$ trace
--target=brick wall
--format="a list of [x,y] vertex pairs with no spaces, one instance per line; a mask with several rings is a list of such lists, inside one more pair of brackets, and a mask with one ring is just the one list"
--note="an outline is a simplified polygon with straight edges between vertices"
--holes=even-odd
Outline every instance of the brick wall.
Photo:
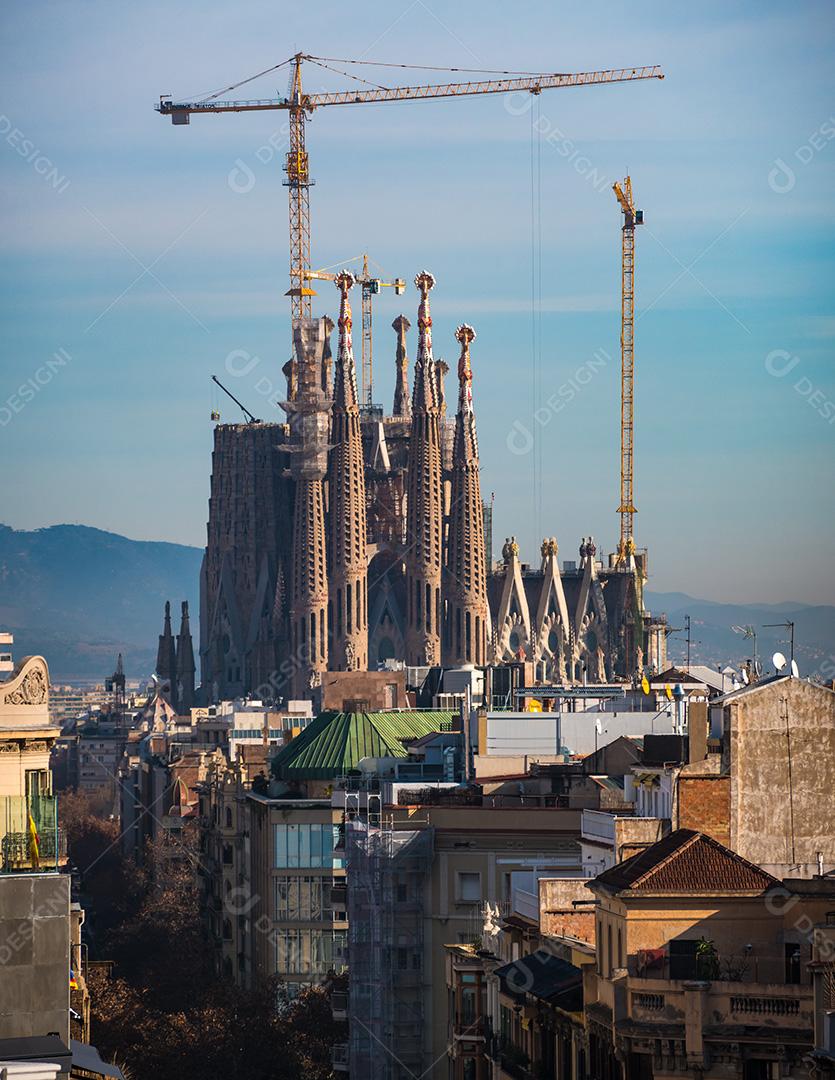
[[545,911],[541,912],[540,925],[542,934],[555,937],[568,936],[581,940],[594,946],[595,940],[595,919],[593,911],[581,912],[551,912]]
[[678,785],[678,804],[679,808],[678,825],[683,828],[688,828],[703,832],[725,845],[730,846],[730,777],[687,777],[681,774]]

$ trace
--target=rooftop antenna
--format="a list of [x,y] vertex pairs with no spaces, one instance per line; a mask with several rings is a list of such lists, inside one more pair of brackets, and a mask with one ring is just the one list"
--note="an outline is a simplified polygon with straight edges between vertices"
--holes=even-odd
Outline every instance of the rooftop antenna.
[[790,633],[790,661],[794,661],[794,639],[795,623],[791,620],[787,620],[783,622],[775,624],[763,624],[764,627],[773,628],[779,628],[788,629]]
[[757,641],[757,635],[755,626],[748,624],[746,625],[732,625],[731,630],[736,633],[741,635],[746,639],[753,639],[753,658],[755,669],[758,662]]

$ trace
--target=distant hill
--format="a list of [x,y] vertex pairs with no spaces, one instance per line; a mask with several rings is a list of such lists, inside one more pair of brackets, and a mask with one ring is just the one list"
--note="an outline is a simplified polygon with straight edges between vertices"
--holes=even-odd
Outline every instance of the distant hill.
[[[123,652],[128,678],[145,678],[153,672],[164,603],[169,598],[177,620],[180,600],[188,599],[192,614],[192,629],[197,649],[199,578],[202,549],[169,543],[137,541],[87,526],[59,525],[30,532],[17,531],[0,524],[0,627],[15,633],[15,656],[37,653],[46,656],[54,682],[99,681],[112,672],[117,652]],[[791,603],[734,605],[694,598],[683,592],[658,593],[646,591],[646,604],[653,613],[666,612],[671,626],[683,627],[685,614],[692,616],[692,662],[713,664],[737,663],[751,655],[750,643],[732,632],[730,626],[752,624],[757,628],[759,654],[767,665],[778,647],[788,654],[785,631],[761,628],[763,623],[795,620],[796,655],[803,675],[835,673],[835,607]],[[672,660],[685,659],[684,633],[672,635],[667,643]]]
[[36,652],[46,656],[54,682],[100,680],[113,671],[117,652],[123,652],[128,678],[145,678],[153,671],[165,600],[170,600],[177,616],[181,599],[189,601],[196,644],[201,549],[168,543],[137,541],[87,526],[59,525],[30,532],[15,530],[0,524],[0,627],[15,633],[15,658]]
[[[691,616],[691,662],[713,665],[736,664],[752,656],[752,643],[730,629],[733,625],[752,625],[757,633],[757,651],[766,671],[771,668],[771,656],[778,650],[789,656],[789,629],[765,628],[763,624],[795,622],[795,656],[803,676],[816,674],[831,679],[835,673],[835,606],[823,605],[815,606],[789,602],[774,604],[730,604],[693,598],[685,593],[656,593],[646,590],[645,604],[653,614],[666,613],[671,626],[683,628],[685,615]],[[671,659],[683,662],[686,658],[686,636],[682,630],[668,639],[668,652]]]

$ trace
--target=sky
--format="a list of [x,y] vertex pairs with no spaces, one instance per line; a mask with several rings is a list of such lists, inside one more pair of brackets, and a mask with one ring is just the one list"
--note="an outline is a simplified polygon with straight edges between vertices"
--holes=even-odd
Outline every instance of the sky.
[[[494,555],[510,533],[535,563],[542,537],[556,535],[563,558],[574,559],[582,536],[594,535],[600,552],[613,551],[618,537],[620,387],[620,212],[610,185],[629,171],[646,224],[636,232],[635,541],[649,551],[650,588],[736,602],[835,603],[832,556],[835,442],[835,201],[835,13],[830,3],[492,3],[391,0],[360,5],[72,0],[4,4],[0,163],[2,174],[2,363],[0,367],[0,521],[22,530],[73,521],[144,539],[205,544],[214,406],[230,421],[241,414],[212,390],[214,373],[261,419],[281,421],[282,367],[289,354],[287,202],[282,170],[286,128],[282,112],[193,117],[189,127],[175,127],[152,108],[163,92],[185,101],[234,83],[300,52],[341,59],[519,71],[583,71],[658,63],[665,80],[440,101],[320,109],[309,122],[313,266],[337,266],[365,250],[383,274],[410,282],[404,297],[385,289],[375,301],[375,398],[391,407],[396,314],[410,317],[409,356],[416,349],[417,271],[433,272],[434,354],[456,363],[455,327],[466,320],[477,329],[472,357],[484,496],[494,493]],[[381,85],[456,80],[455,74],[332,64]],[[285,96],[287,68],[240,89],[238,97]],[[306,87],[312,91],[359,85],[340,74],[306,65]],[[337,290],[322,282],[313,311],[334,315]]]

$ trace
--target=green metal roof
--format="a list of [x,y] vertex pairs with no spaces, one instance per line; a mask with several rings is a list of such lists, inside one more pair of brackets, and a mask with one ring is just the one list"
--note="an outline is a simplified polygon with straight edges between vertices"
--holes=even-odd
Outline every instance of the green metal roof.
[[450,731],[457,713],[451,711],[415,710],[362,713],[327,711],[321,714],[272,759],[272,775],[279,779],[333,779],[355,769],[363,757],[407,757],[403,740],[422,737],[434,731]]

